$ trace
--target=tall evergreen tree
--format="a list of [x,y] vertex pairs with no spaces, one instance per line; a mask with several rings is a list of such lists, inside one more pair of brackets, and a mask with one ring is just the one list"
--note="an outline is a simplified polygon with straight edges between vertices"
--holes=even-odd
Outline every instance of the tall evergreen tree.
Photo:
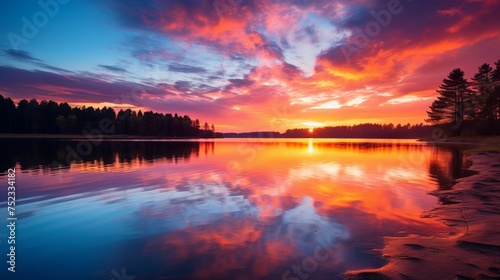
[[492,96],[493,94],[492,101],[493,113],[495,114],[495,118],[500,121],[500,58],[495,64],[495,68],[492,72],[492,79],[494,90],[493,88]]
[[430,107],[430,111],[427,112],[429,117],[426,121],[435,124],[450,123],[454,124],[454,128],[461,130],[464,119],[464,106],[470,91],[470,85],[464,76],[464,73],[459,67],[450,72],[447,78],[445,78],[437,91],[440,94]]
[[4,98],[0,93],[0,133],[12,133],[13,131],[13,127],[16,107],[14,103],[11,98]]
[[476,73],[472,79],[472,83],[473,93],[468,101],[466,113],[471,119],[476,120],[490,120],[495,119],[494,106],[490,106],[494,103],[494,97],[493,93],[494,89],[493,76],[493,68],[488,64],[486,63],[478,67],[478,73]]

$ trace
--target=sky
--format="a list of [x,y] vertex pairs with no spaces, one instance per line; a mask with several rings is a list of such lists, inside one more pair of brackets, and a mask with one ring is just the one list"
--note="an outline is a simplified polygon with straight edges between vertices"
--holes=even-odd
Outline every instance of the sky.
[[437,95],[435,90],[452,69],[461,67],[470,79],[482,63],[492,64],[500,58],[500,1],[496,0],[268,0],[133,0],[52,0],[26,1],[6,0],[0,2],[0,8],[3,12],[0,21],[0,94],[17,102],[22,99],[52,100],[76,106],[127,108],[185,115],[215,124],[216,131],[225,132],[260,131],[284,131],[290,128],[306,128],[363,123],[421,124],[426,117],[426,111]]

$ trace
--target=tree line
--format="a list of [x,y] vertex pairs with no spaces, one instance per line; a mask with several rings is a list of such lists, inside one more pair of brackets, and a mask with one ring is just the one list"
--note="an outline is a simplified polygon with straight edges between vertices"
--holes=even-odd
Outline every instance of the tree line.
[[85,131],[90,131],[94,129],[99,129],[99,122],[107,118],[113,125],[114,129],[112,134],[119,135],[126,135],[160,137],[200,137],[211,138],[216,136],[215,127],[207,123],[201,124],[198,119],[192,120],[188,115],[180,116],[176,114],[166,114],[149,111],[144,112],[140,111],[136,112],[130,109],[120,110],[117,115],[113,108],[109,107],[98,108],[94,109],[92,106],[72,107],[66,102],[57,103],[51,100],[43,100],[39,102],[35,99],[28,100],[24,99],[19,101],[17,106],[10,97],[4,98],[0,93],[0,133],[37,134],[81,134]]
[[316,128],[311,131],[307,128],[288,129],[284,133],[274,132],[258,132],[236,133],[224,133],[224,137],[230,138],[234,137],[249,138],[387,138],[421,138],[430,136],[435,126],[425,125],[422,123],[415,125],[408,124],[404,125],[400,124],[381,124],[366,123],[350,126],[333,126]]
[[453,69],[443,81],[436,92],[440,95],[435,99],[427,112],[429,118],[425,122],[441,126],[447,130],[451,135],[463,135],[467,136],[482,135],[496,135],[500,134],[500,59],[495,64],[495,68],[491,67],[487,62],[478,67],[478,72],[468,81],[463,70],[459,68]]
[[400,124],[395,125],[393,124],[383,124],[365,123],[351,126],[332,126],[319,128],[315,128],[311,133],[308,129],[290,129],[285,132],[283,136],[286,137],[304,137],[327,138],[418,138],[428,136],[432,131],[434,127],[426,125],[422,123],[415,125],[408,124],[404,125]]

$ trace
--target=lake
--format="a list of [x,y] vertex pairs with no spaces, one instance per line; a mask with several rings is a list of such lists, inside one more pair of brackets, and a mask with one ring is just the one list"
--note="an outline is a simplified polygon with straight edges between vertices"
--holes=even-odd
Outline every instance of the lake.
[[[426,193],[434,190],[451,188],[455,180],[464,175],[465,161],[457,147],[437,147],[413,140],[339,139],[227,139],[188,141],[106,141],[87,144],[77,140],[0,140],[0,186],[0,217],[2,225],[0,233],[1,279],[117,279],[342,279],[346,270],[381,267],[385,263],[377,249],[383,248],[385,236],[426,235],[445,235],[449,232],[441,222],[421,217],[423,212],[445,203]],[[7,272],[7,253],[7,169],[16,167],[16,273]]]

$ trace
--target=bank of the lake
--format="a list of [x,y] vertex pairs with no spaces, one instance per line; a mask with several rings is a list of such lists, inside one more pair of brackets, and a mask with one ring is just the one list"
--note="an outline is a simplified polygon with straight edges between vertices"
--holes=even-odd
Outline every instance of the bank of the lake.
[[458,136],[454,137],[448,137],[441,139],[433,139],[429,137],[427,138],[419,139],[419,141],[426,142],[432,145],[467,145],[469,146],[465,152],[465,154],[469,155],[480,152],[485,151],[496,151],[500,152],[500,136]]
[[450,190],[434,191],[430,193],[449,202],[439,206],[430,211],[423,213],[423,217],[431,219],[439,219],[449,227],[449,237],[427,237],[412,235],[405,237],[386,237],[385,245],[381,252],[388,262],[383,268],[352,271],[346,273],[346,279],[500,279],[500,153],[493,149],[497,145],[492,139],[482,138],[483,145],[469,150],[467,159],[471,161],[470,170],[478,174],[459,179],[457,184]]
[[0,139],[87,139],[92,138],[116,140],[125,139],[152,139],[150,140],[159,139],[215,139],[213,138],[206,138],[200,137],[196,138],[192,137],[166,137],[150,136],[128,135],[122,135],[98,134],[100,133],[95,134],[89,133],[88,135],[80,134],[27,134],[0,134]]

